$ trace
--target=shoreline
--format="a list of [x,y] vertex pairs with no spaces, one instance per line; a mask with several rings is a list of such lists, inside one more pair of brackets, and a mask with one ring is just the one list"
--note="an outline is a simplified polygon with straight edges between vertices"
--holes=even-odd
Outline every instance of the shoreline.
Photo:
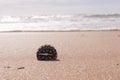
[[5,31],[0,31],[0,33],[4,33],[15,32],[98,32],[111,31],[120,31],[120,29],[111,29],[109,30],[17,30]]

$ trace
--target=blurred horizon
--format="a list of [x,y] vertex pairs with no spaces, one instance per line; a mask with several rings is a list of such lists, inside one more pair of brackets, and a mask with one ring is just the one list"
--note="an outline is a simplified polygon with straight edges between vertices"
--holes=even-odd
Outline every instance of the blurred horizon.
[[10,1],[6,0],[0,0],[0,16],[24,16],[41,15],[54,15],[61,14],[59,15],[70,14],[117,14],[115,13],[120,14],[120,0],[8,0]]

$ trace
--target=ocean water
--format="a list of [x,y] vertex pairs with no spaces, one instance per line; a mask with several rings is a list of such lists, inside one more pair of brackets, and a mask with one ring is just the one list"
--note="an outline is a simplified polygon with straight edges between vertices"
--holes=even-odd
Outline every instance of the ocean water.
[[110,14],[104,15],[106,14],[98,15],[100,14],[96,15],[91,15],[81,14],[78,14],[74,15],[49,15],[33,16],[0,16],[0,31],[50,31],[48,30],[57,31],[61,31],[78,30],[115,30],[113,29],[118,30],[120,29],[120,14]]

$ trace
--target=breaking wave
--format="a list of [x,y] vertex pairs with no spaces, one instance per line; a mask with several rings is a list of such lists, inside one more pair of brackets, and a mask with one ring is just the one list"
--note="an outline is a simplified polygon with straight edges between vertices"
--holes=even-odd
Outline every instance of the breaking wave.
[[61,31],[78,30],[107,30],[120,29],[120,14],[116,14],[100,15],[88,15],[82,14],[78,14],[76,15],[49,15],[33,16],[1,16],[0,19],[0,31]]

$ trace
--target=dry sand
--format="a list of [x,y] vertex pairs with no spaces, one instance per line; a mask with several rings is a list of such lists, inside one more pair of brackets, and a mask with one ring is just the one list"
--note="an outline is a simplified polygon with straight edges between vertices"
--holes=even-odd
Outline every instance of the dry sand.
[[[0,80],[120,80],[120,31],[87,31],[85,32],[33,32],[21,33],[17,32],[11,33],[0,33]],[[58,61],[37,61],[36,56],[37,49],[42,45],[44,45],[45,44],[49,44],[53,45],[57,49],[58,55]]]

